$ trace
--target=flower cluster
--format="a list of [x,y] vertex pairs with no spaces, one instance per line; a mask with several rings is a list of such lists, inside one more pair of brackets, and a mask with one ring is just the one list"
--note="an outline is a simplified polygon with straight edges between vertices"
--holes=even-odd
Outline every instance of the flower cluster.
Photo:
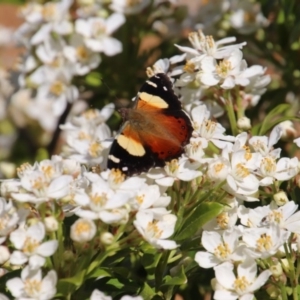
[[[0,298],[6,300],[8,295],[20,299],[51,299],[63,295],[70,298],[81,297],[87,285],[93,285],[86,298],[111,300],[115,295],[123,300],[141,300],[142,297],[125,296],[128,291],[121,281],[117,282],[118,276],[126,281],[130,275],[127,270],[129,263],[146,272],[149,282],[155,280],[155,293],[147,283],[130,291],[132,295],[160,296],[162,286],[169,298],[173,292],[173,286],[186,284],[186,274],[192,270],[186,267],[186,261],[192,260],[203,268],[213,268],[215,276],[213,281],[214,299],[252,299],[255,292],[267,283],[275,288],[282,278],[283,271],[277,265],[293,267],[293,251],[299,251],[300,213],[291,187],[299,183],[299,162],[297,158],[282,157],[281,148],[276,148],[280,139],[287,137],[284,123],[273,122],[266,130],[252,131],[250,120],[246,116],[246,110],[258,103],[270,80],[263,67],[259,65],[248,66],[242,51],[247,42],[235,44],[235,37],[224,38],[218,41],[199,30],[188,35],[191,47],[175,45],[181,54],[158,60],[147,72],[148,76],[162,72],[168,75],[178,96],[191,119],[194,131],[183,155],[167,162],[164,167],[151,168],[149,172],[127,177],[119,170],[106,168],[109,150],[113,137],[107,122],[115,107],[111,102],[101,110],[91,109],[81,112],[88,106],[79,101],[81,91],[85,89],[83,82],[91,71],[99,67],[104,59],[122,52],[124,45],[112,34],[125,23],[125,16],[139,15],[142,10],[155,8],[155,12],[149,14],[153,29],[167,28],[159,19],[169,15],[172,4],[146,0],[131,2],[120,0],[105,1],[61,0],[42,4],[30,2],[20,10],[25,22],[16,33],[17,40],[27,47],[27,54],[19,68],[19,89],[11,96],[10,103],[12,117],[19,127],[25,127],[29,119],[37,121],[44,131],[53,132],[57,127],[58,118],[73,109],[64,124],[60,124],[63,142],[61,154],[30,164],[22,164],[17,170],[18,179],[2,180],[1,185],[0,210],[0,276],[10,273]],[[257,6],[248,6],[245,1],[212,1],[216,12],[228,12],[227,21],[241,33],[249,33],[260,25],[268,25]],[[13,92],[0,69],[0,122],[6,118],[3,107]],[[118,294],[110,296],[97,289],[98,283],[118,286]],[[228,117],[232,134],[226,134],[226,128],[216,119],[225,113]],[[209,28],[206,22],[212,16],[208,14],[198,27]],[[246,22],[246,13],[255,16],[255,22]],[[218,204],[219,211],[208,208],[213,204]],[[199,220],[198,213],[205,217],[205,221]],[[287,185],[287,194],[280,190]],[[197,254],[191,258],[191,250]],[[207,3],[207,12],[212,4]],[[299,138],[294,141],[299,147]]]
[[[101,53],[111,57],[123,51],[121,42],[111,36],[125,21],[125,17],[119,13],[114,13],[106,18],[95,16],[84,16],[73,19],[72,14],[79,14],[72,11],[73,0],[62,0],[58,2],[49,2],[42,4],[31,2],[22,7],[21,13],[25,21],[15,34],[18,42],[26,46],[28,50],[28,54],[20,67],[20,73],[19,80],[20,88],[14,97],[13,108],[17,107],[26,118],[36,120],[45,131],[52,131],[56,128],[58,119],[66,109],[67,105],[79,101],[79,89],[73,82],[80,76],[84,76],[101,64]],[[44,116],[43,111],[47,112],[47,116]],[[26,102],[24,98],[24,92],[26,96]]]
[[[193,32],[189,34],[189,40],[193,47],[176,45],[178,49],[184,53],[184,55],[158,61],[147,73],[152,74],[158,72],[167,72],[171,76],[181,75],[175,82],[176,91],[180,96],[186,110],[190,111],[192,104],[199,104],[204,101],[215,117],[220,116],[225,111],[229,95],[233,98],[237,98],[242,103],[241,108],[241,117],[243,117],[242,112],[249,107],[257,104],[270,81],[270,77],[264,74],[265,70],[262,66],[256,65],[248,67],[246,62],[243,58],[242,48],[246,43],[227,45],[235,41],[234,37],[225,38],[219,41],[215,41],[212,36],[205,36],[201,30],[197,32]],[[185,65],[179,64],[185,59]]]

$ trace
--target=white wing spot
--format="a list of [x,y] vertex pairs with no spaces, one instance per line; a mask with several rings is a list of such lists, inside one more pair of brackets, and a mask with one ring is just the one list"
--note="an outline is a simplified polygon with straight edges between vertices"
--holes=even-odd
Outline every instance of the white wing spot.
[[113,155],[109,155],[108,158],[115,163],[120,163],[121,160]]
[[146,83],[156,88],[157,88],[157,84],[153,83],[155,82],[150,81],[146,81]]
[[163,86],[163,89],[166,91],[168,91],[167,87]]

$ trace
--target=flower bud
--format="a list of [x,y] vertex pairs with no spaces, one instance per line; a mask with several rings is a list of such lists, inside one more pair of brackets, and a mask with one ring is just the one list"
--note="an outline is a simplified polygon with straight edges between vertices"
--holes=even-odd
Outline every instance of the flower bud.
[[285,121],[280,123],[279,126],[281,127],[282,131],[281,139],[286,141],[287,140],[293,140],[297,136],[297,132],[294,127],[294,125],[291,121],[287,120]]
[[69,250],[65,250],[67,251],[64,251],[63,256],[64,261],[69,262],[73,260],[74,258],[75,257],[73,252]]
[[283,191],[279,191],[279,192],[273,195],[273,198],[275,202],[278,206],[282,206],[286,204],[286,203],[290,201],[289,200],[285,192]]
[[53,216],[49,216],[44,219],[44,223],[47,231],[49,232],[53,232],[58,230],[58,222]]
[[270,267],[270,271],[271,271],[273,276],[276,278],[280,277],[283,273],[283,270],[281,265],[278,261],[274,263],[275,264]]
[[104,232],[106,233],[101,234],[100,239],[102,243],[106,245],[110,245],[112,244],[114,240],[114,236],[110,233],[108,232]]
[[251,120],[248,118],[244,116],[244,117],[239,118],[237,122],[237,127],[242,130],[246,131],[250,129],[251,129]]
[[10,253],[7,247],[6,246],[2,246],[1,244],[0,249],[0,264],[3,265],[10,257]]

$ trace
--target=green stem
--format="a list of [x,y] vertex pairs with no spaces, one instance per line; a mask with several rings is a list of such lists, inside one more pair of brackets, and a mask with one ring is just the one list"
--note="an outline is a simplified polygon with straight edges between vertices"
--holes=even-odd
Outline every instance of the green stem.
[[236,92],[236,96],[237,110],[237,119],[239,119],[245,116],[245,111],[243,105],[242,98],[239,93],[239,88]]
[[227,93],[228,97],[227,98],[225,107],[227,112],[231,128],[232,132],[232,133],[235,137],[238,133],[238,130],[237,125],[236,118],[233,105],[231,96],[230,92]]

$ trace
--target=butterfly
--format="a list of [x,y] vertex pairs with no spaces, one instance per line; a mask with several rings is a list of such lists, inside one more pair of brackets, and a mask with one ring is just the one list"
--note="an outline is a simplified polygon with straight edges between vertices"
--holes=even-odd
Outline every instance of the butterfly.
[[124,121],[120,131],[113,142],[109,153],[107,165],[108,169],[119,169],[128,176],[148,171],[151,167],[164,166],[166,162],[179,157],[184,151],[184,146],[189,142],[193,129],[190,118],[182,108],[181,103],[173,91],[172,84],[168,76],[163,73],[158,73],[147,80],[142,86],[136,97],[133,108],[121,108],[119,111]]

